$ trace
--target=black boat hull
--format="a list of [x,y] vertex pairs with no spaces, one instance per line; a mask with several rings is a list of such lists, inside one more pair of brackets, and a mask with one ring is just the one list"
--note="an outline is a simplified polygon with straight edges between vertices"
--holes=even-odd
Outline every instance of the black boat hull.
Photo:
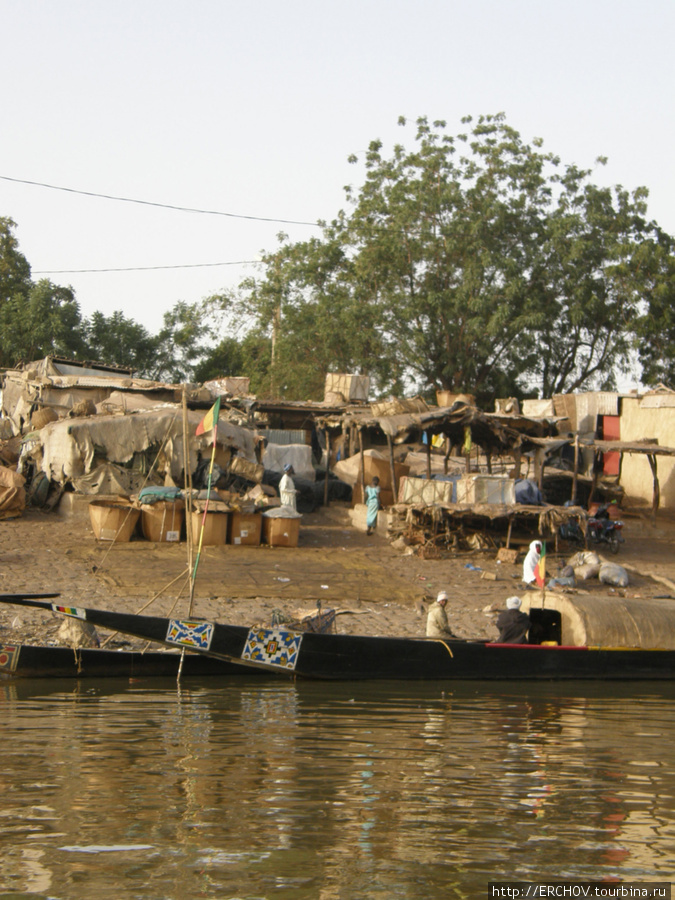
[[177,677],[180,669],[181,678],[198,677],[217,677],[265,674],[263,670],[256,670],[201,654],[186,653],[180,667],[181,653],[151,650],[143,652],[86,648],[73,649],[64,647],[0,643],[0,677],[9,678],[118,678],[133,679],[153,677]]
[[0,595],[0,601],[40,607],[90,622],[95,625],[224,661],[249,670],[256,669],[282,676],[334,680],[365,680],[372,679],[421,680],[672,680],[675,673],[675,651],[538,645],[510,645],[479,642],[321,634],[262,627],[250,628],[203,621],[143,616],[79,607],[67,607],[17,595]]

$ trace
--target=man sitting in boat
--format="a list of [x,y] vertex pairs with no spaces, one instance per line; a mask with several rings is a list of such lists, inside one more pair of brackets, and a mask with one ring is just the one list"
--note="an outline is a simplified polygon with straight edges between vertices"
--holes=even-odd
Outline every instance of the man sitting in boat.
[[506,599],[506,610],[501,611],[495,623],[501,632],[496,642],[501,643],[519,644],[528,643],[528,634],[531,624],[529,616],[520,610],[521,600],[519,596],[513,596]]
[[449,627],[447,613],[445,608],[447,603],[448,597],[447,592],[442,591],[438,593],[435,603],[430,608],[428,614],[426,632],[427,637],[446,639],[456,639],[456,637]]

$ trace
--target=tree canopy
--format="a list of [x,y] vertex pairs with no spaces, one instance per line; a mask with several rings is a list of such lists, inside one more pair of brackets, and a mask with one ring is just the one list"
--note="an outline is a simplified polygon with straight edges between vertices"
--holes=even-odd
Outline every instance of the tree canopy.
[[[448,390],[473,393],[485,401],[496,396],[541,394],[612,386],[617,373],[673,298],[663,284],[672,277],[672,249],[646,217],[646,189],[601,188],[592,182],[592,170],[563,164],[537,140],[529,144],[499,115],[464,120],[465,132],[450,136],[443,121],[416,120],[413,149],[398,144],[387,155],[380,141],[372,141],[366,154],[363,184],[346,188],[348,210],[322,226],[322,237],[294,244],[282,237],[279,248],[264,255],[259,276],[244,281],[237,296],[226,299],[233,314],[250,322],[252,332],[269,340],[269,368],[262,388],[279,397],[317,397],[327,370],[369,373],[379,392]],[[649,267],[651,284],[645,270],[645,242],[653,247]],[[646,372],[661,370],[641,354]],[[647,302],[653,319],[644,313]]]
[[637,358],[645,385],[675,381],[675,240],[647,217],[647,190],[594,184],[594,170],[563,163],[537,139],[528,143],[500,114],[463,119],[461,133],[450,135],[445,122],[417,118],[408,148],[401,143],[386,151],[379,139],[371,142],[366,153],[352,157],[362,181],[345,187],[346,206],[331,222],[319,222],[320,235],[297,243],[280,234],[277,247],[264,254],[257,273],[230,290],[193,304],[179,302],[167,314],[157,336],[118,311],[83,319],[72,288],[32,280],[30,265],[19,249],[11,218],[0,218],[0,366],[50,354],[131,367],[141,376],[166,381],[205,380],[225,375],[248,375],[255,394],[290,399],[321,399],[327,372],[368,373],[375,394],[434,393],[437,389],[473,394],[486,405],[499,396],[550,396],[556,393],[614,387],[621,370]]

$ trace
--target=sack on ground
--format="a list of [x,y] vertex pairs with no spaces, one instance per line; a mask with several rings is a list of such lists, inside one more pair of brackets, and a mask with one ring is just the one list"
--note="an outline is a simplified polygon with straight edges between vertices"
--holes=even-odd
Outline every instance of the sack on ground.
[[577,580],[582,581],[590,580],[595,578],[598,576],[601,569],[601,564],[598,562],[597,564],[593,563],[587,563],[574,567],[574,575]]
[[576,553],[568,560],[567,564],[575,568],[588,564],[600,565],[601,561],[597,553],[593,551],[580,551]]
[[601,565],[598,577],[600,582],[606,584],[618,587],[624,587],[628,586],[629,582],[628,572],[618,564],[606,562]]

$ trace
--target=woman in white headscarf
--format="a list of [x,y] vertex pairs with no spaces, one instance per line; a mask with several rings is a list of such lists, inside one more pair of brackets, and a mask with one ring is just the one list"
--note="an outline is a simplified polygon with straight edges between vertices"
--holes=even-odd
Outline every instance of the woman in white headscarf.
[[523,583],[527,586],[532,586],[536,579],[536,569],[541,557],[542,543],[536,540],[530,543],[528,552],[523,563]]

